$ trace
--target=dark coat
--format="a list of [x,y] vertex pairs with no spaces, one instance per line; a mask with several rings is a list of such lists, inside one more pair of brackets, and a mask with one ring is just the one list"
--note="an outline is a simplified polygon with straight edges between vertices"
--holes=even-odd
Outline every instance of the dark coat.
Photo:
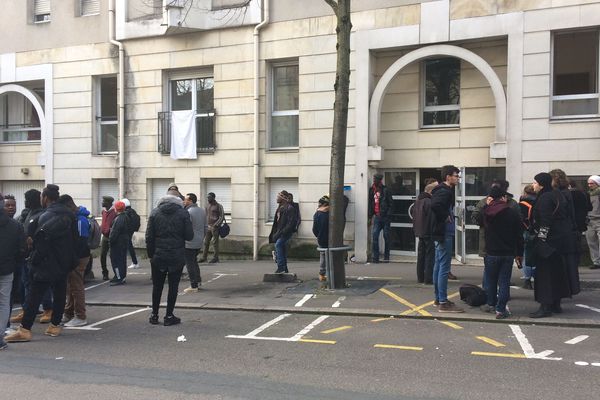
[[319,247],[324,248],[328,248],[329,222],[329,211],[323,211],[317,210],[313,217],[313,224],[312,231],[316,238],[318,243]]
[[145,238],[146,240],[147,252],[152,264],[173,272],[182,268],[185,264],[185,242],[193,239],[194,234],[192,224],[189,213],[183,207],[183,203],[178,197],[167,195],[159,200],[157,207],[152,211],[148,221]]
[[575,218],[575,223],[579,232],[584,232],[588,229],[586,223],[588,212],[592,210],[592,206],[590,200],[589,194],[576,189],[570,191],[573,201],[574,210]]
[[0,276],[2,276],[14,273],[17,263],[23,260],[25,255],[26,244],[24,231],[22,225],[15,220],[9,217],[0,209]]
[[416,237],[423,238],[427,238],[431,237],[436,221],[435,215],[431,209],[431,204],[432,194],[424,192],[420,193],[412,209],[413,221],[413,230]]
[[295,232],[297,224],[297,216],[295,208],[291,204],[285,203],[280,205],[276,213],[269,238],[269,243],[275,243],[280,238],[284,236],[290,236]]
[[[392,196],[391,194],[385,185],[381,184],[377,190],[380,194],[380,217],[386,219],[392,216],[390,214],[392,207]],[[369,189],[368,206],[368,217],[371,218],[375,215],[375,203],[374,199],[375,191],[372,185]]]
[[484,208],[485,244],[485,249],[486,255],[495,256],[521,256],[523,253],[523,227],[519,213],[507,203],[494,201]]
[[435,219],[432,234],[433,239],[438,240],[443,239],[446,234],[446,225],[451,214],[450,210],[454,205],[455,200],[454,195],[454,189],[444,183],[441,183],[433,189],[432,193],[431,208],[435,217]]
[[120,248],[118,249],[128,248],[129,244],[129,241],[131,237],[128,220],[128,215],[124,212],[118,214],[113,221],[110,230],[109,238],[110,248]]

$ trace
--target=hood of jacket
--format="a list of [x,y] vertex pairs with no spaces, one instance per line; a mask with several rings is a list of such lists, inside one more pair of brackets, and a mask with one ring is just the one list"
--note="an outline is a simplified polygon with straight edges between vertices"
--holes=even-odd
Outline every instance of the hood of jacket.
[[488,206],[484,208],[484,214],[486,218],[490,220],[497,216],[500,213],[509,207],[508,203],[500,201],[494,200]]
[[418,195],[417,200],[420,200],[426,198],[430,198],[432,197],[431,193],[423,192]]
[[179,209],[183,209],[183,201],[178,197],[171,195],[167,195],[163,197],[158,201],[157,207],[162,213],[169,214],[173,214]]
[[79,206],[79,208],[77,214],[75,214],[79,217],[82,216],[87,218],[90,214],[90,212],[87,208],[83,206]]

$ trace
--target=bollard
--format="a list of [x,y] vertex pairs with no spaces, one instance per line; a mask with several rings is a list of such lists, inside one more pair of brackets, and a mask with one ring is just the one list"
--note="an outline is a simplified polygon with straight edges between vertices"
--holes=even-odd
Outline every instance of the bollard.
[[327,277],[327,285],[329,289],[333,289],[333,285],[335,277],[333,268],[331,264],[331,253],[337,251],[348,251],[352,250],[352,246],[340,246],[342,247],[325,248],[317,247],[317,251],[321,252],[325,254],[325,265]]

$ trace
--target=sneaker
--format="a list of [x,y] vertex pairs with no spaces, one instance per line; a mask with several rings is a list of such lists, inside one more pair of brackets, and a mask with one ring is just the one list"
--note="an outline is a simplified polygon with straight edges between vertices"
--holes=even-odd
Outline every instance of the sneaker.
[[184,293],[196,293],[200,291],[199,287],[188,287],[183,290]]
[[206,258],[203,257],[199,259],[196,261],[199,263],[204,263],[206,262]]
[[319,274],[319,281],[324,282],[327,280],[326,275],[324,274]]
[[525,289],[529,290],[533,290],[533,288],[532,284],[531,279],[525,279],[522,288]]
[[10,318],[10,323],[21,323],[24,315],[24,314],[23,310],[16,315]]
[[215,257],[216,258],[211,259],[209,262],[209,264],[212,264],[219,263],[219,259]]
[[126,281],[125,279],[118,279],[116,280],[112,281],[109,284],[109,286],[116,286],[123,285],[127,282]]
[[62,328],[59,326],[55,326],[57,325],[50,324],[44,334],[52,337],[56,337],[60,335]]
[[440,305],[440,302],[437,300],[434,300],[433,304],[436,308],[437,307]]
[[53,312],[52,310],[44,310],[40,317],[39,322],[43,324],[52,322],[51,321]]
[[149,318],[149,323],[153,325],[158,325],[159,323],[158,314],[151,314]]
[[503,312],[498,312],[497,310],[496,314],[495,319],[505,319],[511,316],[510,312],[507,310]]
[[181,323],[181,319],[173,315],[169,316],[165,316],[164,319],[164,326],[168,326],[175,325]]
[[285,271],[285,269],[279,269],[279,268],[273,273],[278,274],[283,274]]
[[495,312],[495,306],[490,305],[486,304],[485,304],[480,307],[480,310],[486,313],[490,313]]
[[588,268],[592,270],[599,269],[600,269],[600,265],[595,264],[591,266]]
[[272,257],[273,261],[276,261],[276,255],[274,250],[270,253],[272,253]]
[[31,331],[26,329],[22,327],[19,327],[17,331],[10,335],[4,337],[4,341],[8,343],[17,342],[26,342],[30,341],[32,336]]
[[108,272],[103,272],[102,274],[102,278],[104,281],[109,280],[109,276]]
[[81,319],[77,317],[75,317],[63,325],[66,327],[78,327],[87,325],[87,320],[85,319]]
[[8,346],[8,345],[5,341],[0,339],[0,350],[3,350],[7,348]]
[[133,263],[127,268],[130,269],[138,269],[140,268],[139,264],[135,264]]
[[448,274],[448,280],[458,280],[458,279],[455,275],[450,272]]
[[451,302],[446,302],[444,303],[440,303],[440,305],[438,311],[441,313],[461,313],[465,311]]
[[64,314],[61,320],[61,325],[64,325],[73,319],[73,317],[72,316],[68,316]]

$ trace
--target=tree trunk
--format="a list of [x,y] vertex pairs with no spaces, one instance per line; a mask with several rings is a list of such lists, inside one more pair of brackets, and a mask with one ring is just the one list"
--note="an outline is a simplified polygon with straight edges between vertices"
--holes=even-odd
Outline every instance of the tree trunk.
[[[350,6],[351,0],[338,0],[336,4],[331,0],[325,1],[333,7],[337,17],[337,60],[335,88],[334,119],[332,137],[330,179],[329,247],[338,247],[343,246],[343,238],[345,223],[345,204],[343,195],[347,130],[350,71],[350,35],[352,26],[350,15]],[[337,289],[346,287],[346,280],[344,260],[344,252],[337,251],[332,253],[332,268],[334,272],[333,287]]]

